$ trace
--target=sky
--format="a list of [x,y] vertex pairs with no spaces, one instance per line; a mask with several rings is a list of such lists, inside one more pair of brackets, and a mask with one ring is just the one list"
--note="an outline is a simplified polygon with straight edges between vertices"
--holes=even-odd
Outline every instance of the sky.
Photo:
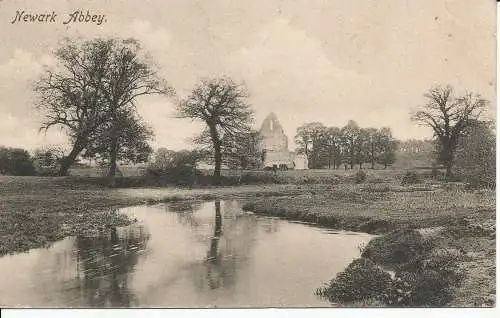
[[[424,93],[434,85],[453,85],[458,93],[469,90],[480,94],[491,102],[491,112],[494,117],[496,85],[496,31],[495,0],[438,0],[358,0],[354,1],[336,0],[97,0],[0,0],[0,145],[22,147],[31,150],[44,145],[65,144],[67,139],[59,129],[52,129],[45,133],[38,131],[42,114],[35,112],[32,85],[45,68],[55,64],[52,53],[63,38],[90,38],[98,36],[134,37],[139,40],[154,59],[160,73],[177,92],[177,98],[184,98],[202,77],[228,76],[246,85],[250,94],[248,101],[255,111],[255,127],[259,128],[264,118],[271,112],[276,113],[294,149],[293,140],[297,127],[308,122],[321,122],[328,126],[344,126],[350,118],[363,127],[390,127],[395,137],[401,139],[431,137],[431,129],[411,123],[409,114],[412,109],[425,103]],[[201,124],[174,118],[175,99],[156,96],[138,99],[138,111],[155,132],[154,148],[163,147],[176,150],[191,147],[190,140],[201,128]],[[17,11],[36,13],[57,13],[56,23],[11,23]],[[78,10],[106,16],[102,25],[79,23],[62,24],[70,14]]]

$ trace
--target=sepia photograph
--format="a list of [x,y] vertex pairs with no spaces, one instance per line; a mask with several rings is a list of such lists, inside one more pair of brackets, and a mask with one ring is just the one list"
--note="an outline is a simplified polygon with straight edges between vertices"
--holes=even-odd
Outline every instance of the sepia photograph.
[[496,183],[497,3],[492,0],[306,0],[0,0],[0,308],[326,308],[331,315],[341,308],[496,308]]

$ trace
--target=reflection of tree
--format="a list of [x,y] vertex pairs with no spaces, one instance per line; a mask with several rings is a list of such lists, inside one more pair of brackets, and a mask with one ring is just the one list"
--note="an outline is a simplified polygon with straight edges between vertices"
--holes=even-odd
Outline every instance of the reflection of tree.
[[[207,256],[201,267],[197,267],[200,271],[193,277],[198,279],[197,289],[204,290],[207,286],[210,290],[222,288],[224,289],[234,287],[238,270],[244,266],[253,245],[256,229],[256,222],[254,217],[243,213],[238,203],[225,201],[223,209],[221,209],[221,201],[215,201],[215,220],[213,228],[210,234],[209,247],[207,252]],[[196,233],[203,228],[194,228]]]
[[142,227],[131,227],[119,232],[116,228],[112,228],[110,233],[101,234],[97,237],[91,237],[77,236],[75,244],[76,244],[79,277],[78,290],[81,294],[85,305],[92,307],[126,307],[133,306],[135,301],[135,297],[128,288],[128,274],[133,271],[135,265],[137,264],[140,252],[145,248],[146,242],[149,238],[149,234],[145,233]]
[[261,218],[259,223],[261,224],[263,228],[265,233],[275,233],[278,231],[279,227],[279,220],[275,218],[269,217],[264,217],[266,218]]
[[214,233],[210,241],[210,247],[209,251],[207,255],[207,275],[210,288],[213,289],[219,288],[222,283],[222,281],[224,274],[221,270],[221,262],[220,255],[218,255],[218,247],[220,238],[222,234],[222,221],[220,201],[217,200],[215,203],[215,220]]
[[222,234],[222,221],[220,201],[216,201],[215,204],[215,219],[214,234],[212,238],[211,239],[210,249],[207,258],[208,261],[213,262],[217,262],[218,260],[218,245],[220,238]]

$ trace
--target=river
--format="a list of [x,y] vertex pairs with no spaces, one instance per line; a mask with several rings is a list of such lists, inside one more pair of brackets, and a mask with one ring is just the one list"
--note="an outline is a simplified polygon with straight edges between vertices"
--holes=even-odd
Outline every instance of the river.
[[24,253],[0,257],[0,306],[5,307],[281,307],[328,307],[329,303],[315,295],[314,291],[359,256],[359,246],[368,242],[372,236],[368,234],[336,231],[269,217],[258,216],[242,211],[238,201],[184,202],[123,208],[121,212],[136,218],[138,222],[126,227],[110,229],[109,233],[70,237],[57,242],[47,248],[35,249]]

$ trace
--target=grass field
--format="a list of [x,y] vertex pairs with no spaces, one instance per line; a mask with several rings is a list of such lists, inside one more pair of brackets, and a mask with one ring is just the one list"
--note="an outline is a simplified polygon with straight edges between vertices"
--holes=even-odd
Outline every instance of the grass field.
[[[277,172],[280,184],[260,184],[231,187],[200,187],[191,189],[174,187],[149,187],[109,189],[104,187],[101,178],[91,176],[93,171],[80,171],[77,176],[55,178],[47,177],[16,177],[0,176],[0,255],[16,252],[47,245],[66,236],[73,235],[81,231],[104,231],[110,227],[127,224],[132,221],[116,213],[117,208],[126,206],[176,200],[204,200],[235,198],[243,200],[246,209],[259,213],[304,221],[335,228],[375,233],[386,233],[394,229],[409,227],[421,229],[441,229],[434,239],[441,248],[460,250],[463,255],[461,265],[467,272],[465,281],[457,291],[452,306],[471,306],[492,305],[495,301],[495,190],[468,191],[460,184],[445,184],[424,177],[422,183],[406,186],[400,185],[400,178],[404,171],[396,169],[374,170],[366,169],[367,177],[365,182],[357,185],[353,178],[356,171],[339,169]],[[243,173],[225,171],[225,176]],[[428,171],[421,170],[421,174],[428,175]],[[257,174],[264,172],[251,172]]]

